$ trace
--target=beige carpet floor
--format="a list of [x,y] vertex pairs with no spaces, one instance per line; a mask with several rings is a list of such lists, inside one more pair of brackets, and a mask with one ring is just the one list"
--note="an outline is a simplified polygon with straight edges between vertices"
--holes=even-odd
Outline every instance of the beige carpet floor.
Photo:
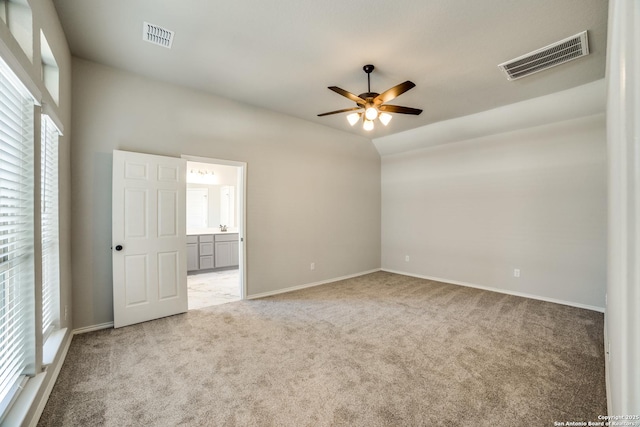
[[606,413],[603,344],[603,314],[582,309],[381,272],[264,299],[233,302],[116,330],[110,329],[76,336],[38,426],[553,426],[555,421],[591,421]]

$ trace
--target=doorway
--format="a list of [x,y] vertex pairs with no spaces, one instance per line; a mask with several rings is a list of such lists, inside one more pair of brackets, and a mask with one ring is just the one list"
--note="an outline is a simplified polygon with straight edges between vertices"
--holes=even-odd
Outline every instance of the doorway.
[[192,310],[244,299],[245,295],[245,259],[244,252],[246,163],[224,160],[183,155],[183,159],[187,160],[187,192],[186,203],[187,233],[187,269],[188,309]]

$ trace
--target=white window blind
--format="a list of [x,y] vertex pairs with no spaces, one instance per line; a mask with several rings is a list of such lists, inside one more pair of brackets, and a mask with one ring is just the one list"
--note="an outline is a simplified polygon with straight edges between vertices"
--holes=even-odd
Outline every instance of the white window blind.
[[0,65],[0,416],[10,404],[24,375],[32,375],[35,368],[34,333],[34,273],[33,232],[34,228],[33,207],[34,192],[33,183],[34,168],[33,159],[33,143],[34,101],[3,61]]
[[59,328],[59,288],[60,284],[59,267],[58,199],[58,129],[47,115],[42,115],[41,128],[41,219],[42,251],[42,317],[43,341],[45,341],[50,333]]

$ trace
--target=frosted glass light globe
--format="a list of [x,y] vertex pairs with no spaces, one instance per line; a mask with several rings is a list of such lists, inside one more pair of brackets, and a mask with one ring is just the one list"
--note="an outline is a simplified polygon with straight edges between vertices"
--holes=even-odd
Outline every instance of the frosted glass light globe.
[[360,114],[358,113],[353,113],[348,115],[347,114],[347,119],[350,125],[353,126],[356,124],[360,117]]
[[383,112],[383,113],[380,114],[379,119],[382,123],[385,126],[389,125],[388,124],[391,120],[392,119],[392,115]]
[[376,119],[378,115],[378,112],[376,108],[374,107],[368,107],[365,112],[365,116],[367,120],[372,121]]

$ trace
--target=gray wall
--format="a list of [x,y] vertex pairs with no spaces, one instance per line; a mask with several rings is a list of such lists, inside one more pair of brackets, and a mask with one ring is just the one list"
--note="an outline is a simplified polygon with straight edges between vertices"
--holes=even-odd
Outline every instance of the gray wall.
[[[382,269],[469,284],[600,308],[604,307],[606,272],[606,143],[604,114],[592,116],[399,154],[382,157]],[[513,278],[514,268],[521,269],[521,278]]]
[[[111,207],[111,182],[112,150],[116,149],[178,157],[183,154],[247,162],[247,235],[248,295],[257,294],[380,268],[380,157],[369,140],[297,119],[186,89],[147,79],[83,60],[73,58],[73,72],[72,208],[73,230],[74,327],[80,328],[112,321]],[[316,263],[316,271],[310,271],[310,262]]]

